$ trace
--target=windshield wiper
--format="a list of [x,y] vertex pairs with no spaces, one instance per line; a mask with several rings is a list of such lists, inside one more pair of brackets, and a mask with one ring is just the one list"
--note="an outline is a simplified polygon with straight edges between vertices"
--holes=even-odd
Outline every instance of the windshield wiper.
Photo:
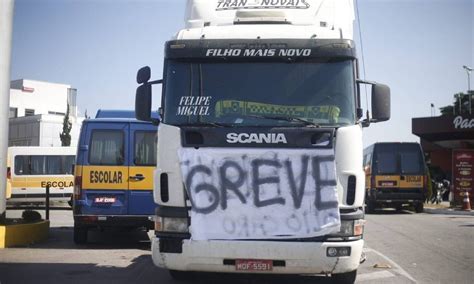
[[289,116],[277,116],[259,115],[245,115],[249,117],[258,118],[267,119],[284,121],[293,122],[300,122],[304,124],[305,126],[320,127],[320,125],[318,124],[302,118]]
[[227,124],[220,123],[216,122],[198,122],[200,123],[192,124],[192,126],[206,126],[223,127],[231,127],[231,125]]

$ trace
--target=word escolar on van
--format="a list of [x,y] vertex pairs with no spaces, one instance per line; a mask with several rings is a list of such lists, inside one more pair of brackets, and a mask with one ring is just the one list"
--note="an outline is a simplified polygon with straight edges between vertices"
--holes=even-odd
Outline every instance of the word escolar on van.
[[75,172],[75,183],[73,199],[74,229],[74,242],[78,244],[86,243],[88,239],[88,231],[92,229],[101,229],[115,227],[134,229],[139,228],[151,229],[153,224],[149,217],[154,215],[155,205],[153,198],[153,171],[156,166],[156,150],[157,128],[150,123],[135,120],[133,111],[121,111],[99,110],[95,119],[85,119],[81,128]]

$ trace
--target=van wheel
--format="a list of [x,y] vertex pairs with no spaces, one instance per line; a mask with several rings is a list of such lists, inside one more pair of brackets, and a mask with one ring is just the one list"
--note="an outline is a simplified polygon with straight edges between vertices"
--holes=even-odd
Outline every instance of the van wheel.
[[353,270],[355,271],[347,272],[348,273],[333,274],[331,277],[331,281],[332,283],[345,284],[351,284],[355,282],[357,274],[357,270]]
[[191,272],[187,271],[169,270],[169,273],[171,277],[175,280],[182,282],[183,281],[187,281],[192,279],[191,274]]
[[75,224],[74,227],[73,237],[75,245],[76,244],[85,244],[87,243],[88,233],[88,229],[84,227],[80,227]]
[[418,213],[422,213],[424,211],[424,207],[423,203],[419,202],[421,203],[416,203],[415,206],[415,212]]

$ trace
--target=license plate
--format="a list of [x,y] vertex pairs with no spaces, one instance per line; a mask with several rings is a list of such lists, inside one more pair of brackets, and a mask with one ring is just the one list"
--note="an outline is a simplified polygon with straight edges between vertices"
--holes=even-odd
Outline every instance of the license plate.
[[237,259],[235,263],[236,270],[239,271],[271,271],[273,268],[273,261],[271,260],[249,260]]
[[397,182],[395,181],[379,181],[379,186],[383,186],[381,187],[388,186],[396,186],[397,184]]
[[96,197],[94,201],[96,203],[115,203],[116,199],[115,197]]

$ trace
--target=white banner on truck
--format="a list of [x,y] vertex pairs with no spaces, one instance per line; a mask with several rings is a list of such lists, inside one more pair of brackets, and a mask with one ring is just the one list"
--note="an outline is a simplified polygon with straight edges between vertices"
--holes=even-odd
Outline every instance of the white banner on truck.
[[334,149],[271,149],[217,148],[181,148],[179,152],[180,162],[187,193],[192,205],[191,214],[191,235],[193,240],[227,239],[269,239],[314,237],[336,232],[340,229],[340,219],[337,196],[334,153]]

